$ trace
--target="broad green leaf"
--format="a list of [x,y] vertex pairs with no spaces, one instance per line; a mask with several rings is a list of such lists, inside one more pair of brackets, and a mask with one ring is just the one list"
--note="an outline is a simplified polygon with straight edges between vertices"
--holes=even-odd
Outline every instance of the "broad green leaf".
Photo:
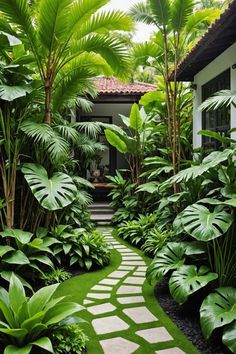
[[27,319],[21,324],[21,328],[25,329],[30,333],[33,327],[34,327],[39,324],[41,324],[43,318],[45,314],[45,311],[40,311],[33,316]]
[[195,265],[182,265],[180,268],[173,272],[171,277],[169,283],[170,292],[172,296],[179,304],[183,304],[188,298],[192,294],[200,289],[204,287],[211,281],[217,279],[218,275],[215,273],[209,272],[209,268],[202,266],[198,270]]
[[47,326],[54,324],[55,324],[72,315],[84,309],[84,307],[78,304],[71,302],[63,302],[54,306],[54,307],[47,311],[43,321]]
[[162,26],[164,25],[167,25],[169,20],[170,14],[170,5],[168,0],[150,0],[150,6],[155,19],[156,24]]
[[27,345],[21,348],[17,347],[13,345],[9,345],[5,348],[4,353],[5,354],[29,354],[31,352],[32,346],[31,344],[27,344]]
[[24,288],[21,282],[18,277],[16,277],[14,273],[13,273],[10,280],[9,291],[9,296],[10,306],[14,313],[17,313],[22,304],[24,303],[25,299],[25,293]]
[[108,129],[106,129],[105,132],[106,138],[109,143],[110,144],[114,147],[120,152],[124,154],[127,153],[127,147],[124,141],[114,132]]
[[140,132],[143,123],[141,115],[139,109],[138,105],[136,104],[137,103],[133,104],[131,109],[130,116],[130,127],[134,129],[136,132]]
[[[11,271],[3,271],[1,272],[0,273],[1,277],[5,280],[9,282],[13,272]],[[33,293],[33,289],[31,285],[20,276],[18,274],[14,273],[16,277],[20,280],[23,286],[29,288]]]
[[187,23],[190,16],[193,12],[195,4],[196,3],[192,0],[174,0],[171,10],[172,10],[171,17],[173,30],[179,33],[185,26]]
[[194,204],[187,207],[181,214],[181,221],[185,231],[190,235],[196,239],[200,241],[207,241],[212,240],[226,233],[231,225],[233,221],[232,215],[221,209],[223,208],[216,207],[213,212],[204,206],[198,204]]
[[2,36],[6,37],[8,41],[10,46],[15,46],[20,45],[22,44],[21,40],[14,36],[10,34],[3,31],[0,31],[0,37]]
[[236,289],[231,287],[223,287],[215,290],[215,292],[210,294],[203,302],[200,311],[200,319],[202,331],[206,339],[210,337],[215,328],[219,328],[231,323],[236,320]]
[[0,246],[0,257],[2,257],[6,254],[11,251],[14,251],[15,249],[9,246],[5,245],[6,246]]
[[28,305],[29,303],[29,308],[30,316],[34,316],[37,313],[43,310],[44,308],[48,303],[52,297],[56,290],[59,285],[60,284],[55,284],[42,288],[35,293],[30,299]]
[[23,231],[18,229],[11,229],[7,228],[2,232],[0,232],[0,235],[3,237],[11,237],[17,239],[20,243],[25,244],[29,243],[33,235],[32,233]]
[[28,85],[18,86],[14,86],[0,85],[0,97],[2,100],[9,101],[13,101],[16,99],[26,96],[26,94],[31,92],[32,90],[32,88]]
[[[1,297],[0,302],[0,309],[4,316],[8,324],[13,328],[14,328],[16,324],[15,321],[13,314],[10,308],[9,309],[9,304],[5,303],[3,299]],[[1,326],[0,328],[1,330]]]
[[0,333],[3,333],[8,335],[18,340],[18,341],[22,341],[25,337],[27,335],[28,331],[24,329],[11,329],[1,328],[0,326]]
[[185,250],[186,246],[180,243],[178,243],[172,242],[174,243],[169,243],[158,252],[157,252],[155,257],[151,264],[150,265],[147,270],[147,278],[150,282],[154,280],[160,281],[166,273],[167,274],[170,270],[174,270],[179,268],[184,264],[185,258]]
[[44,337],[40,338],[33,342],[31,344],[39,347],[51,353],[54,353],[51,341],[50,340],[48,337]]
[[224,332],[222,339],[223,339],[223,343],[235,354],[236,352],[236,339],[235,341],[236,335],[236,321],[233,322],[233,323],[225,327]]
[[26,180],[30,187],[33,194],[43,208],[50,210],[56,210],[61,209],[67,206],[72,203],[75,199],[77,195],[77,189],[70,176],[63,173],[56,173],[49,179],[47,172],[43,166],[34,164],[24,164],[22,170],[24,174]]
[[4,257],[4,262],[8,263],[9,264],[13,264],[22,265],[29,264],[30,262],[28,258],[26,256],[22,251],[18,250],[19,251],[16,251],[11,254]]

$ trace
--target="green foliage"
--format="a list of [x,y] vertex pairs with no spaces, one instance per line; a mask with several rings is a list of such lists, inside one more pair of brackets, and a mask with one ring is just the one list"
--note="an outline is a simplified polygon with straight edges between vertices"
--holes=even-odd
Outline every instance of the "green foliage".
[[232,215],[222,209],[222,207],[217,207],[211,212],[207,207],[197,204],[193,204],[185,209],[181,214],[180,220],[182,224],[185,231],[196,239],[200,241],[207,241],[212,240],[226,233],[230,227],[233,221]]
[[52,345],[48,335],[49,331],[56,325],[60,327],[69,320],[74,321],[74,323],[81,321],[75,314],[84,308],[76,303],[65,301],[64,297],[54,299],[53,296],[58,286],[58,284],[42,288],[30,298],[26,297],[24,289],[19,279],[12,275],[8,292],[2,288],[0,290],[0,306],[1,310],[0,317],[1,321],[0,325],[1,339],[5,346],[4,354],[10,354],[17,351],[21,348],[21,354],[28,354],[32,352],[34,345],[49,352],[53,353]]
[[217,328],[219,328],[229,324],[236,320],[236,289],[231,287],[222,287],[224,288],[219,288],[215,290],[215,292],[210,294],[203,302],[200,311],[201,326],[203,334],[207,339],[211,336],[213,331]]
[[120,152],[124,154],[127,153],[127,147],[124,141],[114,132],[110,130],[106,129],[105,132],[106,138],[108,142]]
[[219,276],[215,273],[209,272],[209,268],[205,266],[201,266],[198,270],[195,265],[183,265],[173,272],[169,281],[170,292],[172,296],[178,303],[183,304],[187,300],[189,296],[205,286],[210,282],[216,279]]
[[72,180],[70,176],[62,173],[56,173],[50,178],[49,178],[46,170],[42,166],[33,164],[24,164],[22,171],[30,187],[33,194],[38,201],[45,209],[52,210],[56,210],[61,209],[67,206],[73,202],[76,197],[77,189]]
[[173,231],[174,230],[167,230],[161,231],[156,227],[155,227],[151,229],[150,230],[147,235],[146,238],[144,245],[142,247],[145,253],[149,254],[152,256],[156,256],[157,252],[161,250],[167,243],[172,241],[176,241],[177,237]]
[[231,324],[225,327],[224,332],[222,339],[224,344],[235,354],[236,352],[236,340],[235,342],[236,334],[236,321],[235,321]]
[[53,331],[51,337],[52,342],[55,354],[63,354],[67,353],[74,354],[81,354],[83,349],[85,349],[86,343],[88,341],[88,337],[87,337],[79,326],[78,324],[73,324],[73,325],[62,327]]
[[67,280],[71,277],[71,273],[70,273],[63,268],[55,268],[50,271],[46,272],[44,272],[41,277],[41,278],[44,282],[46,286],[54,284],[63,282]]

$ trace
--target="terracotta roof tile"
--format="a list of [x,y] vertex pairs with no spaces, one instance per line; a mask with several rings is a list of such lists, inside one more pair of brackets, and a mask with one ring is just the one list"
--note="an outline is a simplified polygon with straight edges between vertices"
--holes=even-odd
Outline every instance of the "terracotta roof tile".
[[150,84],[138,82],[130,83],[125,83],[121,82],[117,79],[112,77],[112,78],[99,77],[96,81],[97,89],[100,95],[137,95],[144,94],[148,92],[156,90],[156,86]]

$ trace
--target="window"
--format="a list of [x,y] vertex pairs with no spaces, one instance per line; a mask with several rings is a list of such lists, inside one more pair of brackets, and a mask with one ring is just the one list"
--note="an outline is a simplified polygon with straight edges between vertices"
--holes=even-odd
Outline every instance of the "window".
[[[228,136],[228,132],[230,128],[230,107],[224,107],[216,110],[206,111],[202,112],[202,126],[203,130],[211,130],[217,132],[223,136]],[[216,92],[225,89],[230,89],[230,69],[227,70],[210,81],[202,87],[202,100],[204,101],[211,96]],[[219,149],[221,144],[217,141],[211,138],[203,136],[202,139],[202,143],[203,147],[208,148]]]

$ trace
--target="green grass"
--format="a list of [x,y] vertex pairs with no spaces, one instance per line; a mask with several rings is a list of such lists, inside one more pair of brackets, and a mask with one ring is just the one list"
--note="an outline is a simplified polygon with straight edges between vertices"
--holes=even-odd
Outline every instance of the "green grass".
[[[122,312],[124,305],[119,304],[116,300],[115,293],[120,284],[113,287],[111,298],[107,300],[118,308],[113,313],[109,313],[109,315],[117,315],[124,320],[130,325],[130,329],[126,331],[120,331],[116,333],[103,335],[98,337],[93,328],[91,322],[95,317],[85,310],[83,310],[79,315],[88,322],[80,324],[90,339],[87,346],[89,354],[103,354],[102,348],[100,346],[98,340],[120,336],[139,344],[140,348],[134,354],[153,354],[155,351],[172,347],[178,347],[188,354],[199,354],[199,352],[187,338],[183,334],[179,328],[175,325],[162,309],[155,298],[153,286],[151,286],[145,281],[143,288],[143,292],[146,302],[145,304],[151,312],[158,318],[158,322],[143,324],[141,326],[136,324]],[[99,270],[74,277],[60,285],[56,293],[56,296],[70,296],[70,300],[82,304],[87,294],[93,286],[97,284],[101,280],[107,277],[110,273],[118,268],[121,262],[121,256],[115,249],[112,252],[110,265],[100,270]],[[152,345],[148,343],[143,339],[135,334],[136,331],[142,329],[155,327],[164,326],[174,339],[174,341],[162,342]],[[151,260],[141,252],[120,238],[117,240],[142,256],[148,266]],[[131,304],[126,306],[126,308],[130,307],[143,306],[144,304]],[[95,300],[96,304],[103,303],[105,300]],[[99,315],[95,318],[103,317],[106,315]],[[117,238],[116,233],[113,231],[113,236]]]

